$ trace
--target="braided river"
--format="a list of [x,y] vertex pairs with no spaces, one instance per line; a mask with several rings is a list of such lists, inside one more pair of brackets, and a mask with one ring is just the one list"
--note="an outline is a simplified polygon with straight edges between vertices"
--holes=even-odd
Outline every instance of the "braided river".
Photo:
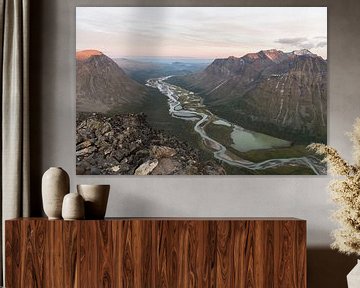
[[[253,131],[245,129],[238,125],[230,122],[214,114],[206,108],[201,97],[193,92],[172,84],[166,83],[166,80],[173,76],[167,76],[158,78],[148,79],[146,85],[157,89],[168,98],[169,112],[172,117],[192,122],[194,131],[200,135],[204,146],[213,153],[213,156],[217,159],[233,166],[254,170],[261,170],[283,166],[304,166],[308,167],[316,174],[326,174],[326,166],[316,157],[311,155],[301,157],[278,159],[270,159],[260,162],[253,162],[241,158],[233,153],[234,150],[244,153],[253,150],[258,150],[284,148],[291,146],[291,142]],[[232,151],[229,151],[229,144],[224,141],[212,138],[206,131],[207,125],[217,125],[217,129],[222,127],[228,139],[230,137],[233,143],[231,145]]]

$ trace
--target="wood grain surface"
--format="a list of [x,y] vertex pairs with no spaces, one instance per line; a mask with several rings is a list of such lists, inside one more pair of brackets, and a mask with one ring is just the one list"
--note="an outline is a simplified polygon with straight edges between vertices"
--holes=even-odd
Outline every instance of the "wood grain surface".
[[69,221],[25,218],[6,221],[6,287],[50,287],[77,287],[92,288],[107,287],[156,288],[213,287],[268,288],[306,288],[306,221],[291,219],[170,219],[163,218],[155,219],[124,219]]

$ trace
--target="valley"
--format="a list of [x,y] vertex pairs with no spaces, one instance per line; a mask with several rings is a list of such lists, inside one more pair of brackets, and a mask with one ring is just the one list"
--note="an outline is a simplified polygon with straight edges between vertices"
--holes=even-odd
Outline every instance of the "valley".
[[304,145],[314,142],[326,143],[327,133],[327,61],[305,49],[285,53],[275,49],[260,51],[256,53],[249,53],[241,57],[232,57],[216,59],[202,71],[181,76],[171,77],[167,82],[198,93],[203,99],[210,111],[226,119],[243,127]]
[[[129,117],[135,117],[154,130],[153,142],[165,143],[170,139],[176,139],[180,142],[170,142],[178,148],[181,142],[192,147],[199,163],[197,174],[214,173],[204,168],[209,163],[220,166],[228,175],[289,175],[326,174],[326,167],[320,159],[306,149],[306,145],[312,142],[326,142],[326,61],[308,51],[286,53],[276,50],[270,50],[247,54],[241,58],[231,57],[213,60],[209,65],[206,59],[196,59],[174,62],[171,58],[157,62],[150,62],[124,58],[112,59],[99,51],[93,50],[77,51],[77,115],[81,118],[85,115],[90,118],[95,115],[104,115],[102,122],[117,120],[112,122],[116,125]],[[94,152],[84,158],[99,162],[94,166],[106,167],[116,161],[108,154],[103,160],[101,152]],[[104,170],[89,169],[86,160],[77,159],[85,163],[86,173],[93,171],[112,174],[110,166]],[[134,127],[133,137],[142,137],[143,132]],[[139,163],[135,161],[134,167],[124,172],[130,175]],[[106,141],[99,146],[96,151],[102,151]],[[143,149],[151,151],[151,147],[144,145]],[[116,137],[115,139],[113,150],[116,154]],[[151,161],[146,157],[141,159]]]
[[[167,76],[148,80],[146,85],[157,89],[168,98],[169,112],[172,117],[190,122],[192,124],[194,131],[200,135],[203,148],[212,152],[214,157],[222,162],[232,166],[248,169],[263,174],[268,169],[275,169],[279,168],[288,174],[292,170],[297,170],[303,168],[303,172],[311,174],[326,174],[326,168],[317,157],[310,155],[295,157],[288,157],[292,154],[291,142],[260,133],[248,130],[225,119],[219,117],[208,110],[200,96],[193,92],[172,84],[165,82],[172,76]],[[256,150],[263,157],[262,161],[256,162],[251,161],[252,156],[247,156],[247,153],[251,153]],[[277,158],[272,158],[275,150]],[[299,146],[294,148],[298,150]]]
[[206,68],[212,61],[208,59],[195,60],[197,59],[185,59],[171,58],[167,59],[161,58],[134,58],[136,59],[128,58],[117,58],[113,60],[124,70],[124,71],[128,76],[142,84],[146,83],[147,79],[160,77],[164,75],[173,75],[182,76],[193,73],[199,72]]

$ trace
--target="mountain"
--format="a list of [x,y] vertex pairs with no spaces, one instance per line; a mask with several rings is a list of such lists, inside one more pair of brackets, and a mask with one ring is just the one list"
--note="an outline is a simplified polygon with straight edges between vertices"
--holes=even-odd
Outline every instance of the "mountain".
[[326,141],[327,97],[327,61],[305,49],[286,53],[279,50],[272,49],[247,54],[242,57],[231,56],[224,59],[216,59],[205,69],[201,72],[179,77],[171,77],[168,81],[198,93],[204,98],[204,102],[215,113],[246,128],[298,142]]
[[95,50],[84,50],[76,53],[76,75],[77,79],[76,84],[77,101],[76,104],[78,112],[106,112],[114,108],[129,104],[132,105],[137,104],[141,104],[147,93],[147,88],[144,86],[128,77],[124,71],[110,58],[99,51]]
[[167,63],[163,62],[157,62],[141,61],[132,59],[124,58],[117,58],[113,60],[119,65],[119,66],[128,76],[137,81],[141,83],[146,83],[147,79],[170,75],[184,75],[200,71],[204,69],[209,63],[193,62],[182,62],[176,61]]
[[292,52],[292,54],[299,55],[308,55],[314,57],[318,57],[316,56],[318,55],[314,54],[307,49],[303,49],[299,50],[296,50]]

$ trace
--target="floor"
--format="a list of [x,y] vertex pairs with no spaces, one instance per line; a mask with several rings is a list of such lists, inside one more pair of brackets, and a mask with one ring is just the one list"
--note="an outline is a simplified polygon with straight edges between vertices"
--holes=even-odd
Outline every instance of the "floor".
[[352,269],[356,263],[356,256],[349,256],[345,255],[333,250],[329,249],[308,249],[307,253],[308,271],[308,288],[347,288],[346,276]]

